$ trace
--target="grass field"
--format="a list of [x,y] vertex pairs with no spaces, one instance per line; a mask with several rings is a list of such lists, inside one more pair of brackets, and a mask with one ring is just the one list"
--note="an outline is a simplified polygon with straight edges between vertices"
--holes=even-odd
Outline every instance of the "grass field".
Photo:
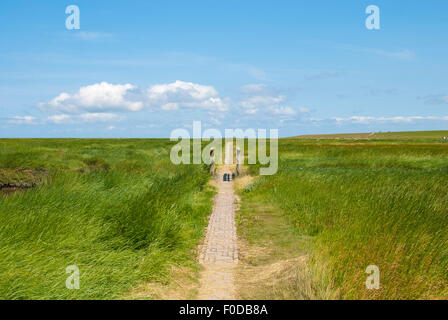
[[[448,132],[416,132],[412,133],[391,133],[366,139],[342,136],[325,139],[321,136],[279,140],[279,169],[276,175],[259,177],[258,164],[245,168],[252,177],[242,176],[236,181],[241,199],[241,209],[238,213],[241,261],[238,277],[239,296],[249,299],[448,299],[448,144],[439,139]],[[173,276],[173,266],[196,270],[195,248],[203,235],[215,190],[208,183],[210,176],[205,165],[173,165],[169,158],[171,144],[168,140],[98,139],[3,139],[0,145],[0,299],[102,299],[134,297],[130,292],[148,282],[169,283]],[[380,290],[367,290],[365,284],[368,265],[377,265],[380,271]],[[80,290],[66,289],[66,267],[76,265],[80,271]],[[139,292],[139,296],[148,298],[152,295]]]
[[[279,170],[276,175],[259,177],[240,191],[242,198],[242,207],[239,218],[240,235],[251,244],[264,246],[274,253],[255,264],[276,265],[283,259],[291,264],[287,257],[278,257],[278,252],[288,252],[289,258],[306,257],[310,271],[306,269],[308,279],[273,285],[263,293],[269,298],[289,298],[308,297],[348,299],[448,299],[448,145],[440,140],[440,133],[431,139],[429,133],[390,133],[395,137],[402,135],[402,139],[380,137],[368,140],[354,139],[325,140],[320,137],[309,137],[305,139],[282,139],[279,143]],[[377,265],[380,271],[380,290],[367,290],[365,284],[367,276],[366,269],[370,265]],[[283,242],[274,241],[269,226],[269,219],[277,220],[282,216]],[[258,285],[262,295],[267,279],[262,279]],[[304,272],[303,264],[296,263],[296,274]],[[254,176],[258,174],[258,166],[250,166],[249,171]],[[267,232],[256,232],[262,227]],[[256,298],[264,298],[259,292]]]
[[[207,184],[209,177],[206,167],[200,165],[178,166],[172,165],[169,158],[170,142],[166,140],[19,140],[9,139],[0,141],[0,299],[101,299],[122,297],[132,288],[146,281],[169,282],[171,265],[195,267],[193,251],[203,233],[211,209],[213,190]],[[66,289],[66,266],[75,265],[80,269],[80,290],[70,290]]]
[[381,140],[388,140],[390,143],[390,140],[415,140],[419,142],[427,141],[429,142],[442,141],[441,139],[444,137],[448,137],[448,131],[439,130],[430,131],[388,132],[355,133],[333,134],[305,135],[297,136],[292,138],[307,139],[321,139],[325,140],[332,139],[340,140],[340,139],[363,140],[372,140],[378,142]]

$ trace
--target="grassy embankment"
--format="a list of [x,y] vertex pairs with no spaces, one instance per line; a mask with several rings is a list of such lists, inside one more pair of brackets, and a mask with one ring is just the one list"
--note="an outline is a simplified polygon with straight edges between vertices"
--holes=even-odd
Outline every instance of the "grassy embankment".
[[[252,292],[243,291],[243,296],[261,298],[405,299],[448,299],[448,144],[442,143],[439,137],[431,141],[427,133],[388,134],[393,138],[402,135],[405,140],[391,140],[383,137],[379,140],[316,140],[288,139],[280,140],[279,149],[280,164],[278,173],[272,176],[260,177],[240,191],[242,198],[242,208],[239,215],[240,236],[259,252],[246,259],[247,268],[257,268],[266,274],[254,279]],[[367,290],[365,284],[367,276],[366,269],[368,265],[377,265],[380,271],[380,290]],[[254,175],[258,174],[257,166],[251,166],[248,170]]]
[[[211,207],[213,191],[207,184],[209,177],[206,168],[198,165],[178,166],[172,165],[169,158],[170,142],[165,140],[0,140],[0,210],[0,299],[94,299],[119,298],[128,294],[130,289],[147,281],[168,282],[172,265],[195,268],[193,250],[203,233]],[[80,270],[80,290],[68,290],[65,284],[67,276],[66,267],[75,264]]]

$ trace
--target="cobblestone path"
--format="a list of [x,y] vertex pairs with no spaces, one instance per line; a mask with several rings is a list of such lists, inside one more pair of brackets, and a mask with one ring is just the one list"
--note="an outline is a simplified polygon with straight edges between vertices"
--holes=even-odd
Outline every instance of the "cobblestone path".
[[213,211],[210,218],[204,243],[201,247],[199,261],[204,267],[201,277],[201,282],[198,297],[200,299],[220,300],[235,299],[236,297],[234,282],[234,278],[235,268],[238,262],[238,254],[237,239],[235,221],[235,211],[234,204],[235,198],[233,186],[233,181],[227,182],[223,182],[223,173],[229,173],[230,166],[222,166],[218,175],[218,193],[215,197]]

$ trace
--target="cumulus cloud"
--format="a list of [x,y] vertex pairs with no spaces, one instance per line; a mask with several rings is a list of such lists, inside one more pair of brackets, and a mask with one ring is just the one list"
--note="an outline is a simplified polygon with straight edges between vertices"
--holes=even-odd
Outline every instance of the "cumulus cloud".
[[148,95],[151,100],[166,99],[188,99],[201,100],[216,96],[217,96],[218,92],[211,86],[207,86],[191,83],[193,82],[184,82],[178,80],[173,83],[167,84],[154,85],[148,89]]
[[[112,84],[103,82],[81,87],[78,92],[72,94],[64,92],[47,102],[40,103],[39,106],[42,110],[59,114],[103,113],[112,111],[119,112],[135,112],[143,110],[146,107],[151,110],[162,110],[166,111],[175,110],[182,108],[195,108],[210,111],[214,111],[223,112],[228,110],[228,103],[220,97],[218,92],[214,87],[197,84],[190,82],[176,81],[172,83],[154,85],[144,89],[140,89],[131,84]],[[56,116],[49,121],[57,122],[64,119],[60,119]]]
[[221,122],[229,108],[238,109],[242,114],[254,115],[261,111],[264,116],[275,116],[279,119],[292,118],[297,114],[310,112],[305,108],[288,105],[286,95],[280,94],[276,89],[263,84],[250,84],[242,87],[240,91],[242,95],[238,100],[232,102],[230,98],[221,97],[218,91],[212,86],[177,80],[169,83],[157,84],[144,88],[139,88],[131,84],[113,84],[106,82],[102,82],[84,86],[74,93],[63,92],[47,102],[40,103],[39,108],[50,113],[44,121],[49,123],[60,124],[69,123],[108,122],[120,120],[124,117],[119,115],[126,112],[156,111],[169,112],[185,109],[195,109],[207,112],[210,118],[211,123],[217,124]]
[[140,111],[143,107],[143,103],[140,101],[134,101],[130,99],[129,94],[137,88],[130,84],[116,85],[105,82],[101,82],[92,85],[81,87],[78,92],[73,94],[63,93],[60,94],[49,102],[39,104],[39,108],[52,112],[72,113],[91,112],[101,112],[114,110],[117,111]]
[[196,108],[217,111],[227,111],[228,108],[227,103],[220,98],[218,92],[214,87],[176,80],[175,82],[167,84],[160,84],[149,87],[147,91],[147,97],[149,105],[164,110],[176,110],[182,107],[191,108]]

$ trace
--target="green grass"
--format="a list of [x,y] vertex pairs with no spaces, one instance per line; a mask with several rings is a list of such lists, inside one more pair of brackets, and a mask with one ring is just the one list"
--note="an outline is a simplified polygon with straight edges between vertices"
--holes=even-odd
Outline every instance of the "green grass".
[[392,132],[380,132],[373,135],[374,139],[388,138],[391,139],[431,139],[440,141],[442,137],[448,137],[448,131],[444,130],[436,130],[432,131],[414,131]]
[[382,140],[386,140],[390,143],[392,141],[398,142],[402,140],[423,142],[424,141],[433,143],[436,142],[443,143],[447,143],[447,141],[442,139],[442,137],[448,137],[448,131],[444,130],[435,130],[431,131],[414,131],[392,132],[382,132],[360,133],[329,134],[311,135],[302,135],[293,138],[308,139],[331,140],[341,140],[341,139],[353,141],[354,140],[361,140],[363,143],[367,140],[378,142]]
[[[280,161],[278,174],[260,177],[242,191],[241,232],[256,246],[269,248],[270,252],[258,257],[256,249],[246,260],[257,270],[271,271],[270,266],[280,267],[285,276],[282,282],[275,282],[276,272],[268,290],[255,286],[257,299],[269,292],[268,298],[402,299],[448,298],[448,144],[427,136],[415,133],[404,139],[381,138],[370,140],[281,139],[279,146]],[[195,267],[193,251],[204,231],[211,208],[213,191],[206,185],[209,178],[207,167],[201,165],[175,166],[169,161],[170,142],[166,140],[143,140],[57,139],[29,140],[0,139],[0,187],[21,191],[13,193],[0,192],[0,299],[104,299],[125,297],[129,290],[147,281],[169,282],[171,265]],[[68,290],[65,286],[66,266],[78,265],[81,276],[81,290]],[[366,290],[366,267],[375,264],[380,268],[381,290]],[[294,258],[307,256],[306,277],[301,273],[303,265],[293,266]],[[258,164],[248,168],[253,175],[258,175]],[[247,297],[254,297],[254,292],[246,292]]]
[[[170,142],[166,140],[84,140],[80,139],[40,140],[0,140],[0,179],[2,185],[35,187],[12,194],[0,194],[0,299],[99,299],[120,298],[132,288],[145,281],[170,281],[169,265],[194,266],[194,256],[192,252],[202,235],[211,209],[213,191],[207,184],[209,177],[207,168],[201,165],[175,166],[169,160]],[[80,290],[68,290],[65,285],[67,276],[66,267],[70,265],[77,265],[80,270]]]
[[[263,195],[243,189],[238,191],[246,199],[237,214],[237,223],[238,237],[240,241],[240,251],[239,262],[236,280],[239,297],[245,300],[305,300],[326,298],[325,292],[320,292],[314,281],[312,274],[306,264],[308,256],[304,246],[307,241],[307,237],[302,237],[277,207],[270,205]],[[242,240],[245,244],[241,246]]]
[[[429,143],[424,136],[421,140],[373,141],[325,141],[290,139],[281,140],[279,144],[279,170],[276,175],[261,177],[243,193],[243,209],[258,199],[265,199],[266,203],[279,209],[298,233],[297,240],[308,239],[302,246],[310,255],[310,264],[321,292],[331,292],[330,297],[344,299],[448,299],[448,145],[437,141]],[[377,265],[380,270],[380,290],[367,290],[365,284],[367,276],[365,272],[368,265]],[[258,174],[258,166],[251,166],[250,170],[254,175]]]

